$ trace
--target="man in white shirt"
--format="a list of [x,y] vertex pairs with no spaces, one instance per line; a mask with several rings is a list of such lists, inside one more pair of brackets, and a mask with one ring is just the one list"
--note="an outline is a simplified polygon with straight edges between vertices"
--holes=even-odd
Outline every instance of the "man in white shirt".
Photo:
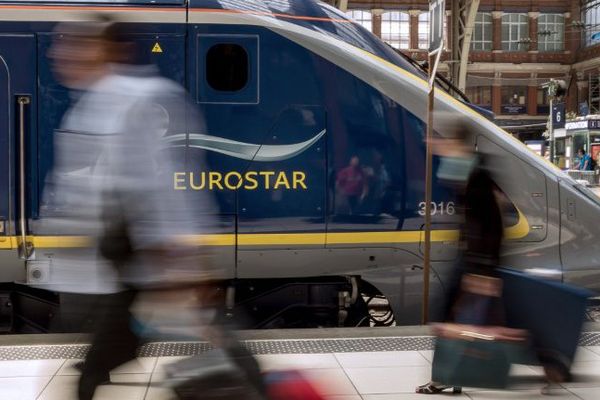
[[[171,190],[169,183],[177,162],[173,153],[182,149],[164,149],[161,138],[172,134],[185,133],[190,110],[183,89],[173,82],[159,76],[155,66],[135,64],[135,46],[120,24],[101,20],[93,22],[60,24],[58,34],[48,55],[52,60],[54,73],[62,85],[82,93],[62,120],[61,129],[55,135],[55,165],[47,184],[46,192],[55,208],[64,208],[61,223],[73,226],[75,234],[86,234],[96,238],[89,251],[76,262],[107,264],[114,266],[119,279],[109,278],[116,292],[105,297],[91,348],[83,365],[79,388],[79,399],[92,399],[96,386],[109,380],[109,370],[134,358],[141,339],[132,329],[131,307],[139,290],[177,285],[172,276],[190,282],[203,279],[198,264],[190,261],[193,257],[176,257],[181,254],[192,254],[194,250],[180,242],[183,235],[198,234],[196,215],[214,214],[212,198],[207,197],[191,210],[182,197],[182,193]],[[106,287],[105,274],[101,273],[96,278]],[[53,263],[61,265],[60,255]],[[204,220],[204,228],[211,222]]]

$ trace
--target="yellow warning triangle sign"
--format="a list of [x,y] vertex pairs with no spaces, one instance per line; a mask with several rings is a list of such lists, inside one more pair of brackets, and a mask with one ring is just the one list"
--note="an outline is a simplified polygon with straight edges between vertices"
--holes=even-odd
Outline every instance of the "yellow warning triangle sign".
[[152,49],[152,53],[162,53],[163,51],[161,47],[158,42],[156,42]]

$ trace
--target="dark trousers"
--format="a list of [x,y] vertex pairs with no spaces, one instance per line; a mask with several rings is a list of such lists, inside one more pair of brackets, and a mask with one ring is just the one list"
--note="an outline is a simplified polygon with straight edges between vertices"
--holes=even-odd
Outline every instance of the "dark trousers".
[[140,344],[140,338],[131,330],[132,317],[130,309],[137,294],[137,290],[129,289],[122,292],[106,295],[101,304],[100,316],[97,321],[91,346],[86,356],[82,371],[79,388],[80,399],[91,399],[94,390],[97,385],[108,378],[110,370],[124,363],[136,358],[136,352]]

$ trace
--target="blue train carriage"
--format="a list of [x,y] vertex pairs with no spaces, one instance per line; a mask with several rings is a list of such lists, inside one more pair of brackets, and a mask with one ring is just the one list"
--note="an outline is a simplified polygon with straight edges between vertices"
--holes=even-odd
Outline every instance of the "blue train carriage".
[[[168,133],[165,139],[187,162],[173,172],[172,188],[199,202],[207,191],[218,198],[220,225],[202,239],[217,251],[226,277],[228,308],[245,310],[253,327],[369,324],[367,299],[386,297],[391,308],[371,322],[384,325],[392,322],[392,313],[398,323],[418,323],[422,289],[424,191],[426,84],[424,73],[338,10],[314,0],[214,0],[10,1],[0,1],[0,127],[0,152],[0,214],[2,221],[0,281],[16,283],[5,290],[44,301],[16,301],[14,313],[30,321],[35,315],[39,321],[29,324],[42,331],[51,325],[49,314],[58,315],[78,296],[65,293],[58,283],[86,278],[84,269],[77,278],[70,269],[67,278],[51,260],[59,253],[76,251],[86,240],[63,233],[45,231],[39,219],[45,177],[52,165],[53,134],[70,102],[68,91],[54,80],[46,54],[57,22],[83,20],[93,13],[107,13],[126,23],[148,60],[158,65],[164,75],[184,85],[205,118],[205,129]],[[506,251],[504,264],[599,289],[600,250],[597,238],[600,204],[596,198],[466,104],[438,89],[435,106],[441,115],[451,115],[435,128],[441,137],[460,122],[475,133],[469,139],[476,151],[493,155],[507,179],[497,182],[505,197]],[[456,254],[457,223],[452,195],[434,179],[432,305],[437,305]],[[208,166],[198,164],[206,156]]]

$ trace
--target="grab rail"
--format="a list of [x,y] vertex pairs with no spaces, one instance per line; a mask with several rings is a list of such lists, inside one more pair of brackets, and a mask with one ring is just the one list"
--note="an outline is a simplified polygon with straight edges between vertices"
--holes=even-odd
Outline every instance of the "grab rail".
[[33,244],[27,241],[27,227],[26,204],[26,169],[25,156],[26,152],[25,139],[26,135],[25,122],[25,107],[31,103],[30,97],[26,96],[19,96],[17,100],[19,107],[19,222],[20,232],[19,257],[26,260],[31,257],[33,250]]

